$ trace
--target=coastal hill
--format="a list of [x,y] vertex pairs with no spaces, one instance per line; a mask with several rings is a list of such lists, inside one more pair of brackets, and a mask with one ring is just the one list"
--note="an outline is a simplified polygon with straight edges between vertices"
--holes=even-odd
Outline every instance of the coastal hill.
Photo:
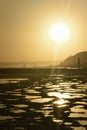
[[78,67],[78,65],[83,68],[87,68],[87,51],[82,51],[84,52],[80,52],[72,56],[70,56],[63,61],[62,64],[63,67]]

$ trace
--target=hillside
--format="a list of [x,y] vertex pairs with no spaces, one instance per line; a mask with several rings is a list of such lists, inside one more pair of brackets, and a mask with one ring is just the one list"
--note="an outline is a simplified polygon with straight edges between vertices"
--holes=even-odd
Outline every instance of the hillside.
[[85,52],[80,52],[72,56],[70,56],[63,61],[62,64],[63,67],[78,67],[78,63],[80,66],[81,67],[87,68],[87,51],[83,51]]

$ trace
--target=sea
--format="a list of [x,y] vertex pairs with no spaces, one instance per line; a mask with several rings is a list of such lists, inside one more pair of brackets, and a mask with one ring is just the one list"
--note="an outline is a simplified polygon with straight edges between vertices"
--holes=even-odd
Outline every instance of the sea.
[[60,68],[62,69],[56,68],[1,68],[0,71],[0,130],[53,130],[87,130],[87,69],[81,68],[82,69],[70,68]]

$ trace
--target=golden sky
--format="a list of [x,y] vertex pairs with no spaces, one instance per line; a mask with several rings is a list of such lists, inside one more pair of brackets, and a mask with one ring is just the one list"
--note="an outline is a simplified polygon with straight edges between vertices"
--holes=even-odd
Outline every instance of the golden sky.
[[[87,50],[87,0],[0,0],[0,62],[4,62],[25,61],[49,61],[56,60],[60,61],[64,59],[68,56],[72,55],[78,52]],[[67,41],[63,43],[55,43],[51,38],[48,33],[51,27],[52,27],[57,23],[62,23],[62,22],[68,25],[71,34],[70,35],[70,39]]]

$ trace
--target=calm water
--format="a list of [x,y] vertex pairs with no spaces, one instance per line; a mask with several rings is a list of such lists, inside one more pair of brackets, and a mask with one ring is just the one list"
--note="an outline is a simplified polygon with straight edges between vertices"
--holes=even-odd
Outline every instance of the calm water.
[[4,78],[0,79],[0,130],[48,130],[46,129],[53,130],[86,130],[87,128],[87,80],[87,76],[83,75],[73,74],[75,75],[67,74],[67,75],[60,73],[62,74],[55,73],[49,74],[51,75],[42,73],[41,75],[36,72],[34,75],[31,71],[27,77],[17,78]]

